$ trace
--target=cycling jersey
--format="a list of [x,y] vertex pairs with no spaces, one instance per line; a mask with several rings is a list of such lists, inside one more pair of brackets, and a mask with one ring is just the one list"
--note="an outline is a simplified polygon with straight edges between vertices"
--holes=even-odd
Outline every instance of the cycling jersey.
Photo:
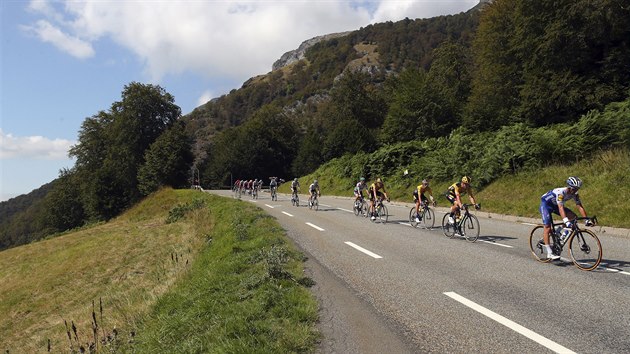
[[578,192],[571,194],[567,194],[568,188],[566,187],[556,188],[551,190],[546,193],[541,197],[541,201],[549,206],[553,206],[564,205],[565,201],[573,199],[575,200],[576,205],[581,205],[581,203]]
[[[543,223],[545,225],[552,225],[552,212],[560,216],[559,209],[559,205],[564,206],[565,201],[573,199],[575,200],[576,205],[582,205],[577,191],[572,194],[567,194],[568,188],[564,187],[560,187],[549,191],[541,196],[541,202],[539,210],[541,214]],[[565,207],[565,213],[571,210]]]
[[319,189],[319,186],[314,184],[311,184],[309,187],[309,191],[312,193],[316,192],[317,191],[318,193]]
[[424,194],[426,191],[433,199],[432,193],[432,189],[428,186],[421,185],[423,184],[417,186],[413,193],[414,199],[415,200],[419,199],[423,201],[428,201],[428,199]]
[[464,195],[468,193],[470,197],[474,198],[472,188],[469,183],[468,188],[464,188],[461,186],[461,182],[456,182],[458,183],[455,183],[449,187],[447,192],[447,196],[449,195],[453,197]]
[[294,181],[293,183],[292,181],[291,188],[294,189],[300,186],[299,182],[298,181]]
[[362,191],[368,189],[367,184],[360,182],[358,182],[355,187],[354,190],[355,193],[361,193]]

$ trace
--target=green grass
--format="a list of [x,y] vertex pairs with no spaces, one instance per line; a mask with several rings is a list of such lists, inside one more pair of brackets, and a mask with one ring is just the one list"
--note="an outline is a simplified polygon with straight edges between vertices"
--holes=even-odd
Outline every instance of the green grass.
[[[477,201],[481,203],[484,211],[511,215],[540,218],[538,210],[541,195],[553,188],[563,186],[568,176],[578,176],[583,180],[584,184],[580,192],[581,198],[589,215],[597,215],[600,225],[626,228],[630,228],[630,220],[627,216],[627,208],[624,197],[630,195],[630,154],[626,148],[599,152],[594,157],[562,166],[554,166],[503,176],[484,188],[475,192]],[[345,172],[347,166],[353,163],[352,157],[345,157],[327,162],[313,173],[300,178],[303,194],[314,179],[318,179],[323,195],[352,196],[352,191],[360,176],[347,176]],[[392,199],[404,202],[411,202],[413,189],[419,184],[424,176],[404,176],[402,169],[383,177],[388,193]],[[447,206],[448,202],[444,196],[446,190],[454,181],[445,181],[433,180],[431,184],[434,196],[440,206]],[[289,183],[280,187],[281,192],[289,193]],[[573,202],[569,202],[569,208],[575,209]]]
[[[315,326],[317,315],[316,302],[303,284],[309,284],[309,280],[302,277],[302,256],[289,245],[283,231],[274,220],[250,204],[188,190],[176,191],[167,189],[154,194],[112,222],[0,252],[0,326],[1,350],[13,352],[45,352],[50,341],[52,352],[76,351],[94,342],[92,327],[93,307],[98,326],[98,342],[109,334],[108,349],[99,343],[101,351],[168,352],[251,352],[253,347],[265,352],[309,351],[313,349],[318,336]],[[77,326],[77,336],[70,329],[72,340],[68,340],[64,320]],[[185,211],[171,223],[165,222],[173,210]]]

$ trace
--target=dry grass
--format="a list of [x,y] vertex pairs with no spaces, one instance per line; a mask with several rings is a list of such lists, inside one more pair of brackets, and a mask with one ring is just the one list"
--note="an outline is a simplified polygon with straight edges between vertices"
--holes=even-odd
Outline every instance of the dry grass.
[[[200,215],[189,222],[165,225],[164,220],[168,212],[155,212],[170,207],[177,199],[172,191],[163,191],[154,197],[153,202],[140,204],[124,216],[109,223],[24,246],[0,252],[0,319],[0,337],[2,341],[1,351],[22,352],[43,352],[47,350],[49,339],[52,352],[70,351],[70,347],[64,322],[76,324],[78,341],[75,346],[93,341],[93,300],[99,308],[99,299],[102,299],[104,323],[98,323],[101,334],[116,328],[122,334],[129,334],[137,315],[149,308],[187,266],[203,243],[199,234],[199,223],[209,223],[209,218]],[[101,322],[99,313],[96,318]]]

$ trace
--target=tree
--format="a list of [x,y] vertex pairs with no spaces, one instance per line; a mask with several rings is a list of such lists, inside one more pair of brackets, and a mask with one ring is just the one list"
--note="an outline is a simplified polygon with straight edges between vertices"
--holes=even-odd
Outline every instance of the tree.
[[190,140],[185,133],[183,123],[179,122],[161,134],[145,153],[145,162],[139,170],[138,174],[139,188],[140,192],[144,195],[148,195],[163,186],[170,186],[174,188],[184,187],[187,183],[191,166],[193,159]]
[[64,169],[60,171],[60,175],[53,188],[44,199],[44,213],[47,226],[56,232],[64,231],[78,227],[84,224],[86,220],[86,216],[81,199],[80,189],[75,187],[80,183],[77,179],[78,175],[72,170]]

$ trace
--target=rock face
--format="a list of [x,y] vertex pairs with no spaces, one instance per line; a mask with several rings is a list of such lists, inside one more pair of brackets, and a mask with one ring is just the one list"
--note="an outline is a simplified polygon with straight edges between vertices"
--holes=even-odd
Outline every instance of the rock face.
[[306,50],[314,45],[319,42],[331,39],[345,36],[353,31],[347,31],[349,32],[334,33],[315,37],[305,41],[295,50],[289,51],[282,55],[280,59],[273,63],[272,70],[276,70],[297,61],[303,59],[305,54]]

